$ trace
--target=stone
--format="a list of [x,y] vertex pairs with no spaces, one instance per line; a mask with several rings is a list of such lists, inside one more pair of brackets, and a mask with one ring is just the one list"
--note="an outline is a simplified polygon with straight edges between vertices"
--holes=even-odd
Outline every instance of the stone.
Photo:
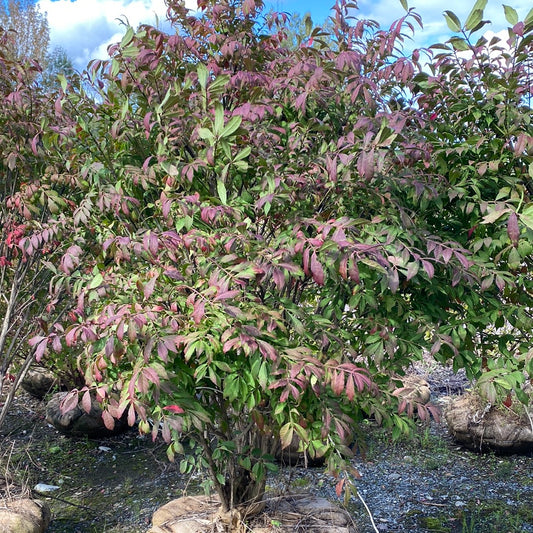
[[29,369],[21,384],[22,388],[27,392],[38,399],[42,399],[50,392],[60,385],[59,380],[51,371],[43,367],[36,366]]
[[49,526],[51,515],[50,510],[46,503],[38,500],[32,500],[27,498],[5,502],[0,501],[0,533],[44,533]]
[[431,393],[428,382],[425,379],[413,374],[408,375],[396,378],[401,381],[403,386],[395,390],[393,394],[398,397],[407,401],[408,402],[416,404],[427,404],[430,400]]
[[60,487],[56,485],[52,485],[43,483],[38,483],[38,484],[34,486],[33,491],[42,494],[44,494],[56,491],[60,489]]
[[93,398],[90,412],[86,413],[79,405],[73,409],[65,413],[61,413],[60,406],[61,401],[67,393],[61,392],[53,395],[46,407],[46,420],[61,432],[69,436],[77,437],[84,436],[91,438],[103,438],[122,433],[129,428],[126,420],[115,420],[115,426],[113,430],[109,430],[105,425],[102,418],[102,410],[97,400]]
[[529,453],[533,451],[533,429],[531,421],[525,413],[521,414],[510,409],[492,406],[475,393],[471,392],[452,400],[448,405],[444,414],[450,433],[456,442],[473,451],[493,451],[499,453]]
[[[342,509],[328,499],[308,494],[295,494],[268,501],[265,511],[266,516],[279,522],[281,531],[285,532],[300,531],[309,531],[313,533],[355,533],[352,519],[347,511]],[[266,533],[267,528],[255,528],[253,533]]]
[[195,497],[187,496],[172,501],[159,508],[154,514],[152,518],[152,527],[148,533],[204,533],[211,530],[217,519],[217,515],[220,504],[220,500],[216,497],[200,496]]
[[314,457],[299,451],[300,439],[298,435],[294,434],[290,445],[286,448],[282,448],[281,443],[279,439],[272,438],[271,445],[267,452],[283,465],[306,467],[313,467],[322,466],[325,461],[325,457]]

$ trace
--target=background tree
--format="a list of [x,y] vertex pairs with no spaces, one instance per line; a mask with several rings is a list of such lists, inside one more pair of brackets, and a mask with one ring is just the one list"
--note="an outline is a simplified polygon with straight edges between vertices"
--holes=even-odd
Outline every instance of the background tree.
[[[62,162],[58,166],[49,156],[48,139],[58,135],[58,122],[53,100],[44,94],[35,80],[40,74],[38,66],[24,60],[16,62],[11,56],[14,33],[0,30],[0,94],[3,102],[0,114],[0,246],[0,396],[9,380],[14,381],[0,411],[0,427],[5,418],[16,390],[31,363],[42,358],[44,351],[28,347],[27,340],[37,332],[48,332],[48,322],[53,323],[62,308],[60,284],[56,286],[56,297],[50,300],[48,290],[53,277],[54,264],[61,256],[63,229],[68,226],[62,226],[63,210],[72,208],[74,199],[66,199],[64,195],[73,192],[57,177],[64,167]],[[65,358],[60,364],[64,369],[67,365]],[[47,129],[53,130],[43,135]]]
[[16,39],[10,40],[8,53],[10,58],[16,60],[33,59],[43,65],[45,62],[49,41],[49,28],[46,13],[42,13],[38,4],[32,0],[2,0],[0,3],[0,26],[5,30],[12,30],[16,32]]
[[55,46],[46,56],[42,76],[41,83],[46,91],[58,91],[61,86],[58,76],[65,78],[73,79],[76,74],[72,61],[64,48]]

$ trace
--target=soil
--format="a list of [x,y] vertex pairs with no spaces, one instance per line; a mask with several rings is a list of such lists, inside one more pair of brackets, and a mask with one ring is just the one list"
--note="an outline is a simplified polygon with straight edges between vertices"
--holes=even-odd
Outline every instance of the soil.
[[[204,475],[200,472],[184,475],[179,473],[179,463],[168,463],[165,443],[141,437],[133,430],[119,436],[102,440],[74,439],[63,436],[44,420],[44,404],[21,390],[0,433],[0,491],[12,499],[24,492],[28,493],[39,483],[58,486],[54,492],[33,496],[45,499],[52,509],[52,522],[47,532],[52,533],[144,533],[149,529],[152,515],[157,508],[175,498],[201,493]],[[491,454],[480,455],[463,449],[453,443],[444,425],[434,422],[429,426],[420,426],[412,438],[393,443],[387,432],[369,423],[363,427],[366,437],[367,453],[355,457],[354,465],[362,475],[357,487],[375,522],[375,530],[361,500],[353,496],[347,506],[358,532],[388,531],[419,532],[533,532],[533,454],[498,456]],[[296,467],[282,467],[279,473],[267,481],[268,497],[290,492],[309,492],[335,500],[334,481],[319,468]],[[454,375],[449,369],[421,368],[413,369],[429,382],[437,403],[444,404],[451,395],[461,393],[468,384],[463,375]]]

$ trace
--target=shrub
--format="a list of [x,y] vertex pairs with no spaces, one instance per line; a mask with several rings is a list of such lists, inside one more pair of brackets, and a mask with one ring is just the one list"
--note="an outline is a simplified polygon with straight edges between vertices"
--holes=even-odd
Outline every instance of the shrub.
[[[455,50],[469,41],[454,38],[424,75],[418,50],[410,58],[401,54],[401,42],[420,20],[411,9],[386,32],[370,21],[349,19],[350,2],[337,1],[329,37],[316,27],[300,46],[285,47],[284,15],[261,18],[262,1],[199,1],[200,15],[192,17],[179,2],[169,2],[169,18],[176,33],[167,34],[152,27],[128,28],[121,42],[110,48],[111,60],[91,62],[84,80],[62,80],[62,94],[54,109],[66,120],[60,135],[48,130],[46,139],[66,168],[60,178],[77,200],[64,224],[68,249],[53,272],[57,280],[67,280],[73,303],[67,319],[31,341],[42,351],[57,348],[58,339],[71,349],[82,349],[79,363],[88,385],[68,395],[65,410],[80,402],[88,407],[91,390],[103,402],[107,425],[124,414],[144,432],[164,436],[171,460],[191,440],[181,471],[205,466],[226,510],[261,500],[267,470],[275,468],[268,453],[273,438],[286,447],[296,438],[310,456],[326,456],[330,469],[339,476],[338,494],[346,485],[348,447],[355,422],[369,416],[393,427],[396,436],[411,426],[392,392],[395,379],[427,349],[441,361],[451,358],[474,378],[483,370],[473,343],[492,328],[512,324],[507,341],[522,349],[529,336],[511,317],[529,317],[524,295],[530,290],[527,269],[518,284],[507,255],[529,237],[529,194],[525,187],[495,193],[483,182],[501,179],[489,166],[495,149],[516,183],[528,179],[522,166],[526,141],[507,138],[489,115],[502,116],[500,96],[490,103],[493,86],[473,91],[488,107],[462,102],[471,74],[484,73],[484,61],[465,64]],[[515,54],[509,67],[515,90],[506,102],[510,110],[521,104],[528,79],[516,75],[529,56]],[[510,220],[489,247],[484,232],[503,217]],[[492,359],[501,366],[515,363],[508,343]],[[478,1],[465,29],[469,32],[483,7]],[[511,31],[526,49],[532,44],[516,27]],[[458,129],[466,109],[470,122],[465,132]],[[491,215],[505,201],[502,217]],[[519,30],[530,36],[530,21]],[[491,84],[500,78],[494,73],[486,78]],[[418,413],[427,419],[429,412],[420,406]],[[445,99],[435,89],[446,88]]]

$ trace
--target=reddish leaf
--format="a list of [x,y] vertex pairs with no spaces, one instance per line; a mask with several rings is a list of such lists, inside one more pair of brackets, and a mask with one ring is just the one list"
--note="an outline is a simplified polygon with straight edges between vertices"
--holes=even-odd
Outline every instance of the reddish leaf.
[[508,220],[507,227],[507,232],[510,239],[514,247],[517,247],[518,245],[520,234],[516,212],[513,211],[510,215]]
[[441,256],[445,263],[447,264],[450,260],[453,254],[453,252],[451,248],[443,248],[441,252]]
[[441,341],[439,340],[437,340],[432,346],[430,354],[433,356],[437,353],[438,353],[441,347]]
[[391,291],[394,293],[398,290],[399,286],[399,276],[398,272],[395,268],[391,270],[390,270],[388,274],[388,285]]
[[345,478],[342,478],[337,482],[335,487],[335,491],[338,497],[341,498],[345,482]]
[[173,404],[174,405],[170,405],[163,407],[163,409],[177,414],[181,414],[185,412],[184,409],[177,405]]
[[32,346],[36,346],[34,355],[37,362],[40,362],[46,350],[48,342],[48,338],[40,336],[36,336],[31,339],[28,343]]
[[407,281],[411,280],[418,273],[419,269],[419,264],[416,260],[412,262],[408,263],[407,268],[406,277]]
[[458,251],[454,251],[455,256],[456,258],[461,264],[464,268],[469,268],[472,264],[465,255]]
[[241,294],[241,290],[230,290],[228,291],[222,292],[217,295],[214,300],[215,301],[220,301],[233,298]]
[[90,393],[87,389],[83,394],[82,399],[82,406],[84,411],[88,414],[90,413],[92,406],[92,402]]
[[154,291],[155,285],[157,279],[157,275],[154,275],[144,286],[143,290],[143,294],[145,299],[149,299],[151,295],[152,295]]
[[285,285],[285,276],[281,269],[277,268],[274,268],[272,272],[272,276],[277,289],[282,290]]
[[74,389],[66,394],[61,400],[59,404],[60,411],[62,415],[71,411],[77,407],[78,403],[78,390]]
[[277,358],[277,353],[275,349],[272,345],[265,341],[258,339],[257,342],[260,351],[263,356],[270,360],[275,361]]
[[318,285],[323,286],[325,277],[323,268],[317,257],[316,252],[313,252],[311,258],[310,265],[312,276],[314,280]]
[[433,278],[434,274],[434,268],[433,264],[428,261],[424,260],[422,260],[422,265],[425,271],[430,279]]
[[360,284],[360,276],[359,271],[355,257],[352,256],[350,259],[348,272],[350,279],[356,283]]
[[354,381],[353,376],[348,376],[347,380],[346,381],[346,394],[347,398],[352,402],[355,396],[355,392]]
[[490,288],[492,286],[494,279],[494,275],[491,274],[483,279],[481,284],[481,288],[482,290],[486,290]]
[[157,373],[153,368],[149,367],[144,367],[142,371],[143,376],[149,381],[153,383],[157,386],[159,385],[160,381],[159,377]]
[[305,248],[303,252],[303,267],[305,275],[309,275],[310,274],[309,265],[309,257],[310,253],[309,248]]
[[104,410],[102,413],[102,417],[105,427],[109,430],[113,430],[115,426],[115,420],[108,411]]
[[170,443],[171,439],[170,427],[167,421],[162,422],[162,435],[163,439],[167,444]]
[[343,256],[340,261],[339,266],[339,273],[341,277],[345,280],[347,280],[348,276],[348,258],[347,256]]
[[135,424],[136,418],[135,408],[134,408],[133,404],[130,404],[128,411],[128,418],[127,416],[128,425],[131,427]]
[[200,323],[202,319],[205,315],[205,302],[202,300],[198,300],[200,301],[195,301],[193,310],[192,317],[196,325],[200,324]]

